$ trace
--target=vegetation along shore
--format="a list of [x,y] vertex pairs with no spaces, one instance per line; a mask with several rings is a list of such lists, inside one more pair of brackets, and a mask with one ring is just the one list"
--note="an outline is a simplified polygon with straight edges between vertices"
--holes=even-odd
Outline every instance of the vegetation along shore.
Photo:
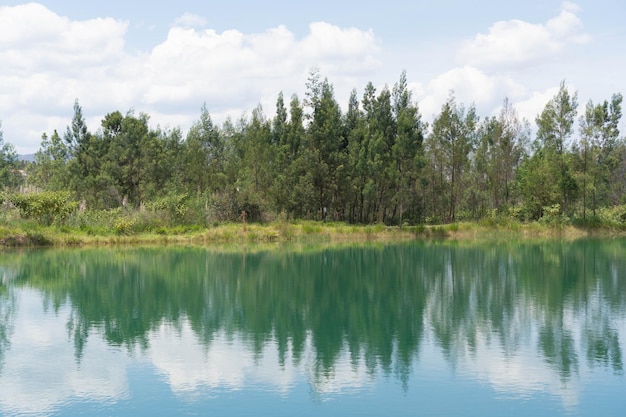
[[354,89],[344,111],[334,97],[333,85],[312,69],[303,100],[294,94],[287,105],[282,93],[278,95],[273,116],[266,116],[261,106],[235,120],[229,117],[221,126],[214,123],[206,106],[202,106],[199,119],[185,135],[180,129],[153,128],[148,114],[116,111],[106,114],[97,130],[88,129],[78,99],[66,131],[45,133],[34,161],[19,161],[12,145],[4,142],[0,128],[0,243],[6,246],[28,245],[191,241],[195,242],[276,241],[317,238],[332,240],[405,239],[420,237],[518,234],[525,235],[554,235],[621,234],[626,228],[626,141],[620,130],[623,97],[619,92],[599,103],[588,102],[579,115],[578,93],[569,91],[564,83],[533,122],[521,118],[506,98],[499,114],[480,118],[474,107],[458,103],[452,92],[430,124],[424,121],[408,87],[405,72],[393,86],[377,89],[370,82],[360,96]]

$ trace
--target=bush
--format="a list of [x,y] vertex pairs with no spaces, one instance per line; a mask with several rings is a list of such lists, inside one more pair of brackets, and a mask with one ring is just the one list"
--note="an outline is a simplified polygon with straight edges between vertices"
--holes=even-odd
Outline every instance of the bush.
[[551,226],[564,226],[570,222],[568,217],[561,213],[561,207],[559,203],[548,206],[544,206],[542,210],[543,211],[543,215],[540,220],[540,222],[545,223]]
[[515,205],[517,206],[512,206],[508,208],[508,215],[515,220],[523,222],[527,219],[527,215],[526,211],[527,211],[525,207],[520,205]]
[[78,207],[78,202],[70,201],[70,192],[51,192],[42,192],[23,194],[13,194],[9,199],[12,204],[18,208],[22,217],[28,219],[33,219],[44,225],[48,226],[54,223],[61,223],[67,221],[71,213],[75,211]]
[[235,197],[232,193],[223,192],[211,195],[210,197],[206,199],[206,206],[205,210],[206,214],[207,222],[216,223],[240,221],[241,212],[238,207]]
[[620,205],[616,206],[598,209],[598,215],[600,223],[604,226],[620,228],[626,228],[626,205]]
[[185,223],[186,217],[190,210],[188,193],[170,193],[167,195],[159,199],[148,205],[146,208],[151,211],[164,213],[168,219],[168,223],[173,224],[180,224]]
[[79,213],[75,216],[73,216],[73,225],[76,226],[90,234],[95,234],[104,233],[108,230],[112,229],[115,221],[121,216],[121,207],[109,210],[89,210]]
[[121,217],[121,218],[116,219],[114,223],[114,228],[118,234],[123,235],[127,235],[131,233],[135,224],[135,220],[130,218],[125,217]]

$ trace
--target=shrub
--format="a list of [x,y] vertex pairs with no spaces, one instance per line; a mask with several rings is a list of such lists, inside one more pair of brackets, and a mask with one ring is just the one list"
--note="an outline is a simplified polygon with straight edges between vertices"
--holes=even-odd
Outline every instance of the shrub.
[[512,206],[508,208],[508,215],[512,218],[518,221],[522,221],[526,220],[527,215],[526,214],[526,208],[523,206],[518,205],[516,206]]
[[130,218],[125,217],[121,217],[121,218],[116,219],[114,223],[114,228],[118,234],[122,235],[126,235],[131,233],[135,224],[135,220]]
[[306,222],[302,224],[302,233],[307,235],[320,233],[322,229],[322,227],[314,223],[310,222]]
[[616,206],[598,209],[598,215],[600,222],[603,226],[622,228],[626,227],[626,205],[620,205]]
[[106,234],[106,230],[112,230],[115,220],[121,216],[122,212],[122,208],[114,208],[116,209],[104,210],[88,210],[77,214],[73,219],[75,228],[77,225],[81,230],[85,231],[89,234],[96,234],[101,233]]
[[176,224],[180,224],[184,222],[187,215],[190,209],[189,204],[189,198],[187,193],[169,193],[169,194],[155,201],[147,206],[147,209],[154,212],[162,212],[166,214],[169,222]]
[[568,217],[561,213],[561,205],[557,203],[550,206],[544,206],[542,210],[543,211],[543,215],[540,220],[540,222],[545,223],[551,226],[561,226],[565,225],[569,223]]
[[40,192],[24,194],[14,194],[9,198],[12,204],[18,208],[22,217],[28,219],[33,219],[47,226],[53,223],[60,223],[64,222],[69,218],[70,214],[76,210],[79,202],[71,201],[69,192],[48,192]]

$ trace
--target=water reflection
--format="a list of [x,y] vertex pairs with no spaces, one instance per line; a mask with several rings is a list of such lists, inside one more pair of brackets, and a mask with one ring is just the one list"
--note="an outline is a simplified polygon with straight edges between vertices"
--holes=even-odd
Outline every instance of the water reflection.
[[70,315],[68,306],[58,308],[53,314],[42,306],[40,294],[31,289],[16,291],[19,302],[19,314],[14,315],[14,331],[12,335],[10,348],[6,352],[6,361],[0,377],[0,411],[6,411],[10,416],[14,413],[35,414],[48,414],[70,399],[106,402],[119,400],[128,396],[127,378],[126,373],[127,355],[119,350],[111,350],[107,344],[95,337],[89,348],[83,351],[84,359],[83,363],[77,365],[71,348],[68,349],[65,319]]
[[165,380],[175,395],[187,396],[205,389],[242,390],[254,387],[288,395],[298,384],[307,383],[316,399],[343,392],[373,389],[379,377],[394,379],[406,393],[414,381],[442,371],[438,363],[458,377],[487,382],[497,392],[524,398],[548,392],[559,398],[567,410],[580,402],[581,382],[596,369],[623,377],[623,338],[626,333],[626,240],[570,242],[503,242],[480,244],[445,242],[423,242],[394,246],[353,247],[333,250],[223,253],[197,248],[52,250],[5,254],[0,269],[4,275],[0,288],[0,403],[4,409],[26,412],[47,412],[70,398],[88,398],[94,401],[118,401],[129,396],[127,368],[146,362],[157,376]]
[[15,296],[8,286],[9,282],[13,277],[11,270],[6,270],[0,266],[0,374],[1,376],[4,363],[4,358],[6,350],[10,347],[11,339],[14,327],[14,318],[16,305]]

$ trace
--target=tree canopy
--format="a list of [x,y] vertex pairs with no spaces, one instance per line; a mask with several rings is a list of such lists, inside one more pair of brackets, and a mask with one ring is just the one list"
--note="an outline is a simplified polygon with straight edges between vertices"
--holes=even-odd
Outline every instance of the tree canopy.
[[[220,125],[214,122],[206,104],[201,106],[199,118],[185,135],[180,129],[151,128],[149,114],[114,111],[105,115],[96,131],[88,129],[78,99],[74,104],[74,114],[63,136],[55,131],[44,135],[35,162],[28,167],[27,185],[43,191],[67,191],[89,209],[138,208],[166,199],[186,202],[191,209],[186,219],[199,224],[238,219],[244,210],[252,221],[277,217],[345,221],[353,223],[419,224],[478,219],[496,214],[513,215],[522,220],[540,219],[547,212],[584,220],[601,208],[626,204],[626,142],[620,131],[622,95],[618,93],[598,105],[590,101],[578,121],[578,92],[570,92],[564,83],[537,117],[534,141],[530,122],[520,118],[510,101],[505,98],[499,114],[481,118],[473,105],[466,106],[451,92],[430,126],[424,122],[407,83],[405,71],[393,86],[376,87],[368,82],[361,96],[353,89],[344,112],[335,97],[333,84],[316,70],[310,72],[304,101],[294,95],[287,101],[282,92],[277,97],[274,114],[268,117],[260,105],[235,121],[230,117]],[[17,175],[17,158],[12,146],[3,142],[0,130],[0,177],[3,189],[15,189],[25,180]]]

